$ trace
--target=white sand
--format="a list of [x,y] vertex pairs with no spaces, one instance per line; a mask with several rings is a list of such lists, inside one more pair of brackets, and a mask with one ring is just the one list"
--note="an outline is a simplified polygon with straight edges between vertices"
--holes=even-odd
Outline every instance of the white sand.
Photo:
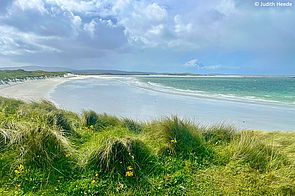
[[44,100],[48,100],[52,101],[49,96],[50,92],[51,92],[59,85],[65,82],[72,80],[82,79],[89,78],[102,78],[106,76],[79,75],[74,75],[70,75],[65,77],[52,78],[33,80],[29,80],[22,82],[9,84],[7,85],[0,85],[0,96],[11,98],[19,99],[24,101],[29,102]]
[[77,77],[64,77],[60,78],[52,78],[36,80],[30,80],[19,83],[15,83],[8,85],[0,85],[0,96],[11,98],[21,99],[22,100],[28,102],[34,101],[38,101],[44,99],[49,99],[48,95],[50,91],[51,91],[57,86],[62,83],[70,80]]

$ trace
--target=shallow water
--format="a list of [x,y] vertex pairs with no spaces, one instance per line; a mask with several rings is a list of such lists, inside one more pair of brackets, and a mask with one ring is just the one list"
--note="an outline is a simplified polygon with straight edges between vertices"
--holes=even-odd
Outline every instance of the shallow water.
[[83,110],[91,109],[99,113],[106,113],[123,117],[128,117],[140,120],[149,120],[167,116],[176,115],[204,125],[208,125],[218,123],[226,123],[233,124],[242,129],[255,129],[272,131],[275,130],[295,131],[295,106],[290,105],[267,103],[246,102],[243,100],[237,101],[201,97],[164,92],[159,91],[141,86],[136,83],[136,79],[128,77],[110,77],[98,78],[74,80],[59,85],[50,95],[51,99],[58,105],[63,108],[73,111],[80,112]]
[[138,79],[142,82],[144,82],[151,86],[151,88],[157,88],[169,89],[166,87],[170,87],[172,91],[180,91],[183,93],[193,93],[201,95],[214,96],[222,96],[225,98],[241,98],[250,100],[254,100],[284,103],[293,104],[295,105],[295,78],[289,77],[142,77]]

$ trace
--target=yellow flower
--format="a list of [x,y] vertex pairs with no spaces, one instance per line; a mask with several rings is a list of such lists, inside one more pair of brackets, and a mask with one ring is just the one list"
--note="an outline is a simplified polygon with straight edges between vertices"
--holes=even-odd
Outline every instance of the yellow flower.
[[127,169],[128,170],[130,171],[133,170],[132,166],[128,166]]
[[94,180],[91,181],[92,184],[95,184],[96,182],[95,178]]
[[97,173],[96,172],[95,177],[98,177],[100,175]]
[[132,177],[133,175],[133,171],[126,171],[126,172],[125,176],[128,177]]
[[24,171],[24,166],[21,164],[14,170],[15,174],[22,174]]
[[176,138],[175,138],[171,140],[171,143],[176,144],[177,142]]

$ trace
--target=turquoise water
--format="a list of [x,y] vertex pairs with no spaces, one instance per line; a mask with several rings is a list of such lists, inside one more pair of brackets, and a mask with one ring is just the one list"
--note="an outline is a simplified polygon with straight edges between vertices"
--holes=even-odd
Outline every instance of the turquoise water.
[[[191,96],[191,94],[201,94],[197,90],[205,90],[210,89],[212,94],[222,91],[216,86],[224,87],[222,92],[230,93],[234,93],[236,89],[231,90],[226,88],[237,86],[245,95],[249,92],[237,84],[244,84],[246,79],[237,79],[229,78],[225,79],[207,78],[137,78],[131,77],[97,76],[97,77],[73,80],[58,85],[49,95],[50,99],[60,107],[70,111],[81,112],[84,110],[93,110],[99,113],[104,113],[143,121],[164,118],[168,116],[176,115],[180,117],[205,126],[221,123],[231,124],[241,129],[253,129],[273,131],[277,130],[281,130],[295,131],[295,105],[285,104],[278,104],[242,101],[231,101],[220,99]],[[181,83],[183,89],[191,88],[196,90],[181,90],[179,86]],[[221,85],[221,80],[225,84],[224,80],[228,82],[228,85]],[[165,86],[164,82],[169,83],[170,87]],[[273,94],[272,86],[269,91]],[[211,86],[205,81],[210,81]],[[278,84],[271,79],[272,83]],[[171,88],[171,83],[175,86]],[[181,94],[187,94],[185,97]],[[253,91],[249,94],[253,95]],[[199,84],[204,82],[204,85]],[[217,86],[212,84],[218,84]]]
[[142,77],[137,80],[147,83],[151,86],[166,87],[171,87],[170,90],[175,91],[180,90],[183,92],[195,93],[197,95],[205,95],[210,96],[240,98],[255,100],[277,102],[292,104],[295,104],[295,78],[287,77]]

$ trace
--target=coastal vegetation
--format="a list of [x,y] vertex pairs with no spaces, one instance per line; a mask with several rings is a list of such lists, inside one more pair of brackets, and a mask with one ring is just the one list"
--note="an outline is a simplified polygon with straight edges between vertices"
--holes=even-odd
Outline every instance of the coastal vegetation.
[[129,119],[116,117],[103,114],[98,114],[93,111],[84,111],[82,115],[56,108],[53,104],[47,101],[28,103],[17,100],[0,97],[0,195],[101,195],[105,194],[150,195],[295,195],[295,133],[282,132],[238,131],[233,127],[221,124],[210,127],[203,127],[175,117],[169,117],[148,122],[139,122]]
[[12,82],[16,82],[25,80],[30,79],[39,79],[53,77],[60,77],[64,76],[65,72],[53,72],[37,71],[27,71],[20,69],[18,70],[0,70],[0,84],[6,84]]

